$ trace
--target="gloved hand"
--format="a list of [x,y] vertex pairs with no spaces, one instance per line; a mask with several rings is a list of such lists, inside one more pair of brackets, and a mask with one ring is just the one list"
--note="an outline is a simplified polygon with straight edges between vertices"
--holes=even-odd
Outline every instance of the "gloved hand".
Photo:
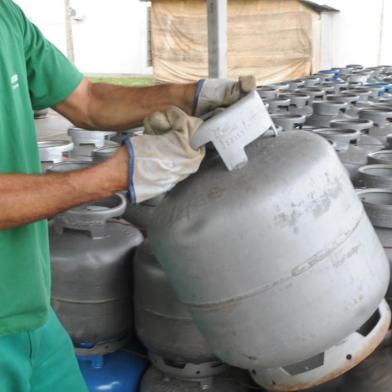
[[145,120],[145,135],[129,137],[125,141],[128,149],[129,163],[129,196],[132,203],[136,204],[154,197],[170,190],[178,183],[197,171],[205,155],[205,148],[195,151],[190,147],[190,139],[203,121],[197,118],[191,117],[176,107],[171,107],[164,113],[155,113]]
[[196,90],[193,107],[193,116],[200,117],[214,110],[219,107],[228,107],[250,92],[256,90],[256,80],[254,76],[241,76],[238,82],[236,82],[224,79],[208,79],[199,81]]

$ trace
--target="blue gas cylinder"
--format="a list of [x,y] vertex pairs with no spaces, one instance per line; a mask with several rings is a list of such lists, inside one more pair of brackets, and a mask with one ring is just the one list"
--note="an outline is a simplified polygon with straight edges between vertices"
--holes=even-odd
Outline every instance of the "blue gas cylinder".
[[87,385],[90,392],[137,392],[139,389],[139,384],[147,366],[148,362],[140,357],[124,351],[120,351],[114,353],[102,356],[78,356],[78,362]]

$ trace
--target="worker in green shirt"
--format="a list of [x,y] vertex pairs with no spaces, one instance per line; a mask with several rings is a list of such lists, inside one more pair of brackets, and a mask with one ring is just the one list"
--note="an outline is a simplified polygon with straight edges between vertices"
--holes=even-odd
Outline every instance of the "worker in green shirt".
[[[45,39],[37,28],[27,20],[22,11],[10,0],[0,0],[0,392],[54,391],[72,392],[87,391],[79,370],[71,341],[50,307],[50,272],[47,218],[76,205],[107,197],[117,191],[128,190],[131,202],[138,203],[170,189],[178,182],[197,171],[204,154],[203,150],[195,151],[189,147],[189,139],[202,121],[187,114],[200,116],[220,106],[227,106],[255,87],[254,79],[236,82],[221,80],[207,80],[192,84],[176,85],[170,84],[144,88],[134,88],[91,83],[54,47]],[[121,131],[141,124],[144,118],[155,112],[147,121],[148,134],[129,139],[114,157],[106,162],[86,170],[54,174],[40,174],[40,165],[32,111],[51,107],[81,128]]]

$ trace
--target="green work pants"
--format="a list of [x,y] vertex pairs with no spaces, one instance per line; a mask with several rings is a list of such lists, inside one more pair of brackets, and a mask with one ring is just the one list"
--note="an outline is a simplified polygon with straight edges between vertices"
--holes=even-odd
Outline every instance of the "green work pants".
[[19,333],[14,335],[0,336],[0,392],[89,392],[81,374],[70,338],[58,320],[53,310],[51,310],[48,321],[45,325],[31,332]]

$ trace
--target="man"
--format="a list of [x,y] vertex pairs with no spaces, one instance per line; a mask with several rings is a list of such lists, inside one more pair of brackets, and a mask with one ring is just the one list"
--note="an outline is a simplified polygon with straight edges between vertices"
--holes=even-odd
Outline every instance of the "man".
[[[194,151],[189,146],[189,139],[202,121],[187,115],[193,113],[199,116],[220,106],[227,106],[239,99],[242,94],[256,87],[252,78],[250,84],[225,81],[202,81],[196,84],[174,85],[163,85],[145,88],[133,88],[91,83],[67,61],[65,57],[44,38],[36,27],[27,20],[21,10],[10,0],[0,0],[0,392],[50,391],[54,392],[78,392],[87,390],[79,370],[70,340],[50,307],[50,274],[47,225],[46,218],[79,204],[106,197],[117,191],[128,189],[132,203],[140,202],[172,188],[175,184],[197,170],[203,157],[203,151]],[[147,122],[148,134],[130,139],[111,160],[90,169],[66,173],[41,175],[32,111],[51,106],[78,126],[88,129],[121,130],[140,125],[145,117],[157,111]]]

